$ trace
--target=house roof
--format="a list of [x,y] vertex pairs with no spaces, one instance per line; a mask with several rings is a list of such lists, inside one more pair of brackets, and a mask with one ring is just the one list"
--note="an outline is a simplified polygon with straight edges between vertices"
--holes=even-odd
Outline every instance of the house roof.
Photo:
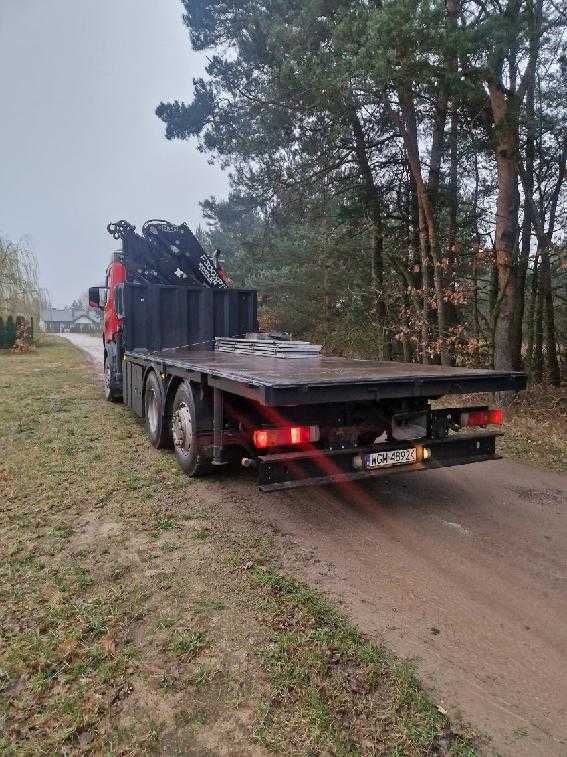
[[95,314],[87,311],[68,308],[46,308],[41,310],[41,320],[46,322],[72,323],[81,318],[87,317],[93,324],[98,324],[99,320]]
[[72,322],[74,319],[72,310],[70,309],[46,308],[41,310],[41,319],[46,322]]
[[87,321],[95,325],[99,325],[99,321],[91,314],[84,312],[76,315],[72,323],[84,323]]

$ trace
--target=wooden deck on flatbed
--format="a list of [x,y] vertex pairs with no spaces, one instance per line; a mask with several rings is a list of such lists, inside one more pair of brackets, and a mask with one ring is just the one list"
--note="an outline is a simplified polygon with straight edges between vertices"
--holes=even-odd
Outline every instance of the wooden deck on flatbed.
[[158,351],[135,351],[126,353],[126,358],[134,363],[153,366],[161,371],[200,382],[206,380],[208,385],[236,395],[243,396],[269,406],[280,406],[329,402],[375,400],[406,397],[437,397],[450,394],[519,390],[525,388],[526,379],[523,373],[461,368],[448,368],[442,366],[346,359],[335,357],[317,357],[293,360],[210,351],[199,351],[178,348]]

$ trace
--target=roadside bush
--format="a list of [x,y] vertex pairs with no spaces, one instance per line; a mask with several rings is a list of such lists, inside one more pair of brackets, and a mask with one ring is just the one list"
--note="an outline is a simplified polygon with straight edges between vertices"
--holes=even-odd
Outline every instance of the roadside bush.
[[14,344],[12,348],[15,352],[25,353],[29,352],[32,346],[32,330],[31,325],[26,322],[25,318],[19,316],[16,320],[16,335]]
[[16,339],[16,326],[13,318],[11,315],[7,317],[6,324],[4,330],[4,347],[9,349],[13,347]]

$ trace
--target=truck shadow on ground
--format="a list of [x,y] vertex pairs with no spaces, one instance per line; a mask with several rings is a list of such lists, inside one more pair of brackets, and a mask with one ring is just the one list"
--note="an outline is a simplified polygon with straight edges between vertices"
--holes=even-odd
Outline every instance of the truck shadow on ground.
[[369,482],[352,482],[345,485],[333,485],[266,494],[258,493],[264,513],[271,512],[282,507],[293,512],[294,518],[329,528],[333,522],[338,529],[344,529],[344,517],[363,525],[379,527],[381,523],[397,521],[401,523],[419,518],[465,515],[476,499],[468,488],[444,472],[428,472],[420,474],[396,475]]

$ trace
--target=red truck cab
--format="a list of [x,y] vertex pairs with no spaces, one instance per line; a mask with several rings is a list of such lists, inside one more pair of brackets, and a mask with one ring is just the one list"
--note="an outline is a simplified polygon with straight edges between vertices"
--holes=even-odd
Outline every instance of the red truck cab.
[[126,268],[121,260],[113,260],[109,265],[106,272],[106,281],[104,287],[93,287],[89,289],[89,305],[103,311],[104,378],[105,397],[112,400],[119,400],[122,396],[121,363],[123,355],[122,336],[123,313],[121,307],[123,286],[126,279]]
[[124,264],[119,261],[112,261],[107,269],[106,276],[106,286],[107,294],[103,312],[103,337],[105,345],[111,342],[115,341],[121,330],[123,317],[117,308],[118,299],[117,294],[117,289],[126,279],[126,270]]

